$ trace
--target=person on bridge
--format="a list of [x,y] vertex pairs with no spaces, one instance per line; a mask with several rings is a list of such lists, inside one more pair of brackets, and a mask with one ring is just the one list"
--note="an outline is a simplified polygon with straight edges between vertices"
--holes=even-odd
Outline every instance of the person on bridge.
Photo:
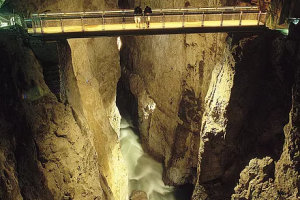
[[140,28],[141,20],[142,12],[143,12],[141,8],[139,7],[141,6],[137,6],[134,10],[134,19],[136,26],[136,27]]
[[150,7],[146,6],[144,10],[144,14],[146,18],[147,29],[148,28],[150,27],[150,16],[152,12],[152,9]]

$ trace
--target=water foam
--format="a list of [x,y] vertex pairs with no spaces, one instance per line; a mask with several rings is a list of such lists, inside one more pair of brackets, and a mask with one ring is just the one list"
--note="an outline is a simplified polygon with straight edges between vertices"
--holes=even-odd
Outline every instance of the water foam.
[[124,119],[122,119],[121,124],[121,137],[120,135],[121,149],[122,153],[128,168],[129,186],[129,194],[135,190],[141,190],[146,192],[149,200],[175,200],[174,192],[176,188],[169,186],[167,186],[163,183],[162,178],[163,168],[162,164],[158,162],[151,158],[148,154],[144,152],[141,145],[139,141],[139,137],[135,134],[129,123]]

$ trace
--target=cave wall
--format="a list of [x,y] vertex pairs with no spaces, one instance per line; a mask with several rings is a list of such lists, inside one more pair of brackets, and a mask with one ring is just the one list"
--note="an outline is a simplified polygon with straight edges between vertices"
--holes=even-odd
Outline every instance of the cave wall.
[[[65,71],[71,72],[67,76],[67,97],[68,101],[73,108],[84,116],[88,122],[89,128],[94,134],[94,142],[96,150],[98,154],[98,159],[100,170],[103,174],[116,199],[125,199],[127,195],[128,182],[126,165],[121,154],[119,141],[118,137],[120,133],[120,123],[121,117],[116,106],[116,93],[117,83],[120,76],[119,57],[119,53],[117,47],[115,38],[98,39],[74,39],[68,40],[71,52],[71,69]],[[75,84],[75,90],[71,90],[73,84]],[[80,102],[77,96],[79,96]]]
[[[166,183],[178,185],[188,183],[195,183],[196,179],[196,173],[200,135],[201,121],[204,110],[205,97],[209,87],[212,71],[217,63],[221,60],[225,46],[227,34],[220,34],[204,34],[174,35],[127,37],[122,37],[123,47],[121,54],[122,77],[125,77],[124,83],[136,97],[137,107],[139,115],[139,128],[143,145],[145,149],[158,159],[163,161],[165,169],[164,178]],[[135,1],[134,5],[149,6],[153,8],[175,8],[188,6],[193,7],[215,6],[228,5],[235,5],[237,1],[187,1],[155,1]]]
[[193,182],[193,178],[191,174],[196,172],[198,144],[200,131],[199,122],[201,121],[203,104],[214,62],[219,59],[225,38],[225,34],[214,34],[206,36],[198,35],[179,35],[163,36],[129,37],[123,38],[124,48],[122,51],[126,54],[121,63],[126,65],[126,74],[129,78],[131,92],[136,96],[138,104],[139,122],[139,127],[143,145],[153,155],[158,159],[164,160],[164,164],[168,170],[165,178],[173,180],[170,183],[182,184],[188,182]]
[[[122,37],[124,46],[121,52],[121,61],[123,84],[127,86],[136,98],[138,114],[139,129],[144,148],[152,155],[164,163],[164,181],[169,184],[178,185],[197,182],[193,199],[229,199],[241,171],[249,162],[251,158],[268,156],[277,161],[281,155],[284,138],[283,127],[288,121],[288,115],[291,105],[291,92],[294,70],[286,56],[286,52],[280,50],[285,41],[280,35],[274,32],[267,32],[263,34],[199,34],[189,35]],[[183,7],[186,2],[174,1],[136,1],[135,5],[158,7]],[[191,2],[191,7],[219,5],[231,5],[237,2]]]
[[[290,52],[299,52],[292,44],[286,47],[292,51],[279,51],[287,41],[274,33],[261,35],[201,34],[185,35],[122,37],[123,46],[121,54],[122,82],[136,98],[140,133],[143,145],[148,152],[165,164],[164,181],[169,184],[178,185],[189,183],[196,184],[193,199],[226,199],[234,192],[233,199],[256,197],[261,199],[260,183],[269,188],[268,199],[277,192],[281,198],[297,196],[299,184],[297,154],[298,143],[297,120],[297,100],[293,101],[289,124],[285,129],[285,140],[283,149],[283,127],[288,121],[288,114],[291,104],[291,92],[294,70],[287,56]],[[126,172],[120,152],[117,138],[120,116],[115,105],[116,84],[120,76],[118,51],[115,38],[69,40],[60,46],[62,69],[65,75],[63,82],[66,92],[63,102],[58,101],[44,83],[40,65],[31,51],[20,43],[10,51],[4,50],[11,45],[3,42],[3,58],[20,56],[15,69],[20,69],[21,60],[30,60],[21,74],[17,75],[8,69],[14,62],[4,64],[3,86],[8,87],[1,96],[11,96],[11,98],[3,98],[1,122],[1,134],[3,138],[0,144],[1,154],[1,194],[4,199],[38,199],[119,199],[126,198],[127,186]],[[79,1],[75,3],[68,1],[17,1],[11,0],[7,2],[19,11],[26,13],[49,10],[54,11],[68,11],[110,9],[122,5],[122,1]],[[149,5],[153,8],[163,8],[191,6],[235,5],[236,1],[187,1],[129,1],[123,5],[129,7]],[[248,176],[254,167],[259,181],[257,188]],[[30,93],[25,102],[21,99],[24,86]],[[241,171],[246,165],[250,165],[242,171],[239,185],[232,191]],[[31,73],[35,74],[30,79],[22,77]],[[19,84],[15,81],[18,77],[26,83]],[[267,175],[259,173],[264,170],[267,165]],[[13,80],[16,82],[12,86],[8,83]],[[251,160],[256,157],[265,157],[261,159]],[[274,170],[274,163],[280,158]],[[22,49],[17,53],[13,53],[16,49]],[[21,124],[18,128],[13,124]],[[295,100],[298,96],[293,93]]]
[[205,110],[202,123],[199,154],[198,181],[194,194],[194,199],[198,199],[205,190],[207,192],[207,196],[213,199],[218,199],[229,198],[236,183],[240,172],[251,158],[270,156],[275,160],[279,159],[282,151],[283,139],[283,127],[288,121],[288,114],[291,104],[291,89],[293,82],[293,66],[286,65],[285,54],[280,49],[284,39],[279,34],[272,32],[265,32],[264,34],[256,35],[233,35],[228,38],[228,49],[224,53],[225,57],[223,62],[216,67],[213,72],[212,80],[209,91],[206,97]]
[[63,1],[55,0],[51,0],[47,1],[41,0],[6,0],[6,6],[11,9],[13,9],[17,12],[19,13],[23,13],[25,16],[29,16],[31,13],[52,12],[85,11],[106,10],[110,10],[118,7],[118,1],[116,0],[105,0],[101,1],[83,0],[78,0],[75,2],[71,0],[61,0]]
[[[73,39],[66,42],[62,41],[58,47],[59,51],[59,61],[61,76],[61,97],[60,102],[68,106],[74,116],[75,122],[79,127],[80,131],[89,133],[89,138],[80,140],[89,140],[90,144],[89,146],[95,150],[95,155],[91,153],[85,157],[91,156],[96,164],[97,174],[89,175],[98,181],[94,181],[98,188],[97,192],[90,191],[91,194],[104,193],[98,198],[105,199],[127,199],[127,170],[121,154],[118,138],[120,119],[120,115],[115,103],[117,82],[120,76],[119,57],[116,42],[116,38],[96,38],[94,39]],[[113,9],[117,8],[117,1],[26,1],[7,1],[6,6],[9,6],[17,12],[22,12],[25,16],[34,12],[52,11],[50,12],[63,11],[82,11],[108,9]],[[71,142],[75,145],[81,145],[81,141],[76,138],[76,141]],[[65,126],[64,130],[72,132],[71,128]],[[78,153],[77,158],[74,154],[74,161],[80,158]],[[41,147],[44,148],[45,143],[40,143]],[[62,132],[61,138],[67,137]],[[65,146],[67,150],[73,146]],[[74,199],[82,199],[75,195]],[[86,199],[94,199],[90,195]],[[55,192],[60,194],[59,188]],[[86,170],[79,175],[87,173]],[[73,186],[77,192],[76,184]],[[85,181],[88,187],[89,181]],[[81,164],[90,165],[84,162]],[[52,109],[57,109],[54,105]],[[56,125],[59,127],[64,125]]]
[[[98,165],[97,158],[97,154],[93,140],[93,134],[90,130],[81,128],[88,126],[85,119],[77,116],[69,105],[59,102],[46,85],[42,73],[42,68],[30,48],[20,40],[3,36],[1,39],[1,80],[4,87],[1,91],[1,126],[5,127],[0,131],[4,138],[1,143],[1,190],[1,199],[110,199],[110,194],[106,194],[101,187],[101,172]],[[9,137],[9,143],[5,138]]]
[[300,138],[299,129],[299,88],[300,50],[299,39],[300,27],[298,24],[294,29],[290,30],[290,34],[288,38],[283,39],[277,44],[275,49],[279,50],[277,55],[281,55],[283,60],[282,65],[284,63],[283,67],[289,67],[293,69],[292,76],[293,83],[291,97],[291,108],[289,114],[289,120],[284,129],[284,143],[282,147],[282,152],[279,159],[275,159],[271,157],[257,158],[252,159],[247,166],[241,173],[238,185],[234,188],[235,192],[232,196],[233,199],[299,199],[300,180],[299,153],[299,136]]

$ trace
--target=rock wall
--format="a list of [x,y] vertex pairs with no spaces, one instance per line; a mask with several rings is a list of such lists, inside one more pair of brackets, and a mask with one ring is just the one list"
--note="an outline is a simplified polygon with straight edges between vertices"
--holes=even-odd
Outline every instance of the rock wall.
[[[195,34],[191,35],[174,35],[127,37],[122,37],[123,47],[121,54],[122,80],[124,87],[136,97],[138,114],[139,128],[143,145],[147,151],[158,159],[163,161],[165,169],[164,179],[166,183],[178,185],[188,183],[195,183],[196,177],[197,159],[200,135],[201,124],[204,107],[205,97],[210,83],[212,70],[221,59],[225,46],[227,34]],[[129,6],[140,5],[144,7],[148,5],[153,8],[203,7],[208,6],[235,5],[237,1],[134,1],[136,2],[128,1],[126,5]]]
[[205,108],[202,124],[199,153],[198,180],[193,199],[197,199],[206,190],[206,194],[202,198],[206,196],[213,199],[220,199],[229,198],[240,172],[246,164],[252,158],[264,156],[270,156],[275,159],[279,159],[281,152],[281,148],[283,144],[283,127],[287,123],[291,100],[291,94],[293,67],[283,65],[286,64],[285,55],[273,50],[281,46],[283,37],[275,33],[268,32],[258,35],[232,35],[228,40],[228,48],[224,53],[225,57],[222,63],[214,69],[211,83],[209,91],[206,97]]
[[294,69],[293,75],[290,79],[294,80],[291,97],[292,105],[289,115],[289,121],[284,128],[284,134],[285,138],[280,158],[274,162],[274,159],[267,157],[260,159],[254,159],[250,161],[248,166],[242,171],[238,185],[235,188],[235,192],[232,196],[233,199],[299,199],[300,195],[299,194],[300,185],[299,164],[299,124],[299,82],[300,50],[299,41],[300,26],[298,25],[292,30],[290,30],[290,36],[282,40],[280,45],[277,44],[277,48],[280,49],[280,54],[284,56],[285,66]]
[[31,14],[31,13],[44,12],[59,12],[84,11],[107,10],[117,8],[118,4],[118,0],[105,0],[101,1],[85,0],[80,0],[75,2],[71,0],[61,0],[63,1],[55,0],[44,1],[42,0],[28,0],[30,1],[24,0],[6,0],[6,6],[12,9],[13,9],[19,13],[23,13],[25,16]]
[[[163,160],[166,167],[169,169],[165,177],[166,179],[170,179],[169,183],[182,184],[188,182],[193,182],[193,176],[196,172],[197,156],[200,126],[199,125],[202,115],[202,104],[206,93],[211,72],[214,65],[213,63],[220,58],[220,54],[224,44],[225,34],[206,35],[196,35],[149,36],[123,39],[124,47],[121,59],[122,65],[126,67],[124,75],[129,78],[131,92],[137,97],[139,118],[139,127],[143,144],[149,152],[157,158]],[[203,45],[208,43],[208,45],[204,49]]]
[[[288,121],[288,115],[291,105],[291,89],[293,82],[293,67],[287,64],[286,52],[282,52],[280,48],[284,42],[283,37],[275,33],[267,32],[263,34],[229,34],[218,34],[133,37],[126,37],[122,38],[124,46],[121,52],[121,60],[123,84],[136,97],[139,128],[143,145],[148,152],[164,163],[165,172],[164,181],[169,184],[178,185],[197,182],[193,199],[229,199],[238,180],[239,174],[252,158],[265,156],[269,156],[276,161],[280,157],[284,140],[283,127]],[[185,2],[153,2],[144,1],[134,3],[142,6],[149,5],[153,7],[177,7],[184,6]],[[233,2],[211,2],[200,4],[192,2],[191,7],[218,4],[228,5]],[[199,145],[200,140],[199,157],[197,149]],[[198,169],[196,173],[197,161]]]
[[90,130],[82,128],[88,126],[85,119],[77,116],[74,111],[69,105],[58,102],[56,98],[49,90],[43,79],[42,68],[32,52],[23,42],[15,38],[1,37],[1,80],[3,87],[1,91],[1,130],[1,134],[4,138],[1,143],[1,199],[97,199],[110,199],[110,194],[106,194],[101,187],[101,177],[102,173],[99,169],[97,159],[98,155],[94,146],[93,138],[93,134]]
[[[116,199],[125,199],[128,194],[127,189],[128,185],[127,170],[121,154],[118,136],[120,133],[120,123],[121,117],[115,103],[116,99],[116,93],[117,83],[120,76],[119,58],[115,37],[108,39],[74,39],[68,40],[71,52],[71,67],[65,70],[67,81],[66,87],[67,89],[67,99],[70,104],[76,111],[84,116],[88,122],[89,128],[94,134],[94,142],[96,150],[98,154],[98,161],[100,169],[104,176]],[[108,47],[103,49],[103,46]]]
[[[62,89],[62,97],[61,102],[69,106],[81,131],[89,132],[91,145],[97,153],[92,157],[96,160],[98,173],[92,177],[98,180],[99,191],[104,191],[104,199],[126,199],[128,195],[127,192],[127,171],[121,155],[120,146],[118,139],[120,120],[120,115],[115,103],[117,82],[120,76],[119,57],[116,41],[116,38],[99,38],[95,39],[91,39],[69,40],[68,43],[63,42],[59,47],[60,58],[60,67],[62,79],[61,87]],[[18,12],[21,12],[26,15],[33,12],[38,12],[49,11],[53,12],[60,11],[82,11],[108,9],[113,9],[117,8],[117,1],[76,1],[76,3],[72,1],[13,1],[7,1],[6,6],[13,8]],[[71,141],[75,145],[81,141]],[[52,109],[57,109],[54,105]],[[64,125],[57,125],[58,127]],[[64,130],[69,128],[67,126]]]
[[[291,91],[299,51],[294,39],[287,40],[275,33],[268,32],[263,34],[206,34],[122,37],[123,46],[120,59],[122,69],[121,86],[133,94],[135,98],[130,100],[138,114],[137,119],[143,145],[148,152],[164,163],[164,181],[170,185],[197,184],[192,199],[231,199],[298,198],[299,185],[298,140],[298,95],[298,84],[294,85],[293,100]],[[1,94],[0,134],[3,138],[0,143],[0,198],[7,199],[120,199],[127,197],[127,174],[120,152],[118,137],[120,116],[115,105],[116,87],[120,74],[119,67],[119,58],[115,38],[68,40],[59,46],[64,92],[62,102],[58,101],[44,82],[40,65],[31,51],[20,42],[9,40],[1,42],[2,69],[1,84],[5,88]],[[237,1],[117,1],[79,1],[75,3],[68,1],[18,1],[10,0],[7,4],[22,12],[26,13],[49,10],[54,11],[70,11],[111,9],[117,6],[132,7],[139,4],[143,7],[149,5],[154,8],[164,8],[191,6],[235,5]],[[290,110],[290,121],[283,134],[283,126],[288,123]],[[240,176],[239,185],[233,190]]]

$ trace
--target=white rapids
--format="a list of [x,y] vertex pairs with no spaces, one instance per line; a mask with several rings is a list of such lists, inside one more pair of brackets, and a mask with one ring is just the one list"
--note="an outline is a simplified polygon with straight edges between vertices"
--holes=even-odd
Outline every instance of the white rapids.
[[163,183],[162,178],[163,168],[162,164],[156,161],[143,151],[142,147],[139,141],[139,137],[135,134],[129,123],[122,117],[121,126],[121,134],[120,138],[121,146],[121,150],[128,169],[129,187],[129,196],[133,190],[140,190],[146,192],[149,200],[175,200],[174,192],[176,188],[169,186],[167,186]]

